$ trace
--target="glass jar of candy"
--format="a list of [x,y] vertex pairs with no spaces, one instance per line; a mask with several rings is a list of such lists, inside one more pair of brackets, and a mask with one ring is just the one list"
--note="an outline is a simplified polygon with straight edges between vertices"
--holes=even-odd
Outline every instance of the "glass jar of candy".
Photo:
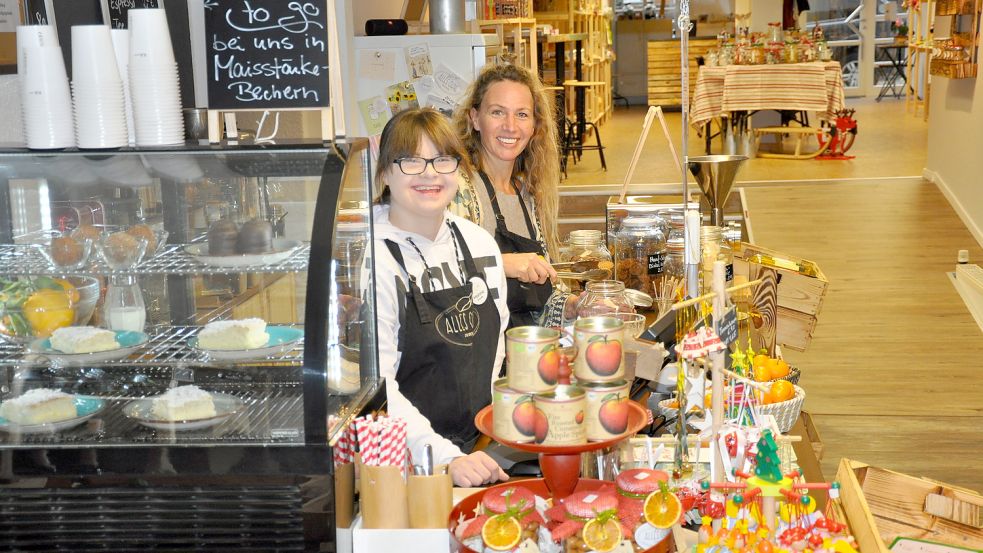
[[623,221],[621,229],[615,234],[614,246],[615,264],[615,279],[624,283],[627,288],[635,289],[650,295],[654,295],[656,282],[661,279],[666,252],[666,239],[662,230],[663,222],[660,217],[653,215],[629,216]]
[[701,268],[701,292],[705,293],[710,291],[713,275],[713,266],[715,261],[723,261],[725,265],[725,280],[729,286],[733,281],[733,253],[729,244],[724,240],[722,228],[717,226],[702,226],[700,230]]
[[[559,261],[563,263],[570,263],[569,267],[564,267],[564,271],[579,273],[595,269],[601,269],[607,271],[606,279],[610,278],[614,267],[612,255],[604,242],[605,236],[603,232],[598,230],[576,230],[571,232],[559,255]],[[582,290],[580,281],[572,281],[570,285],[573,292]]]

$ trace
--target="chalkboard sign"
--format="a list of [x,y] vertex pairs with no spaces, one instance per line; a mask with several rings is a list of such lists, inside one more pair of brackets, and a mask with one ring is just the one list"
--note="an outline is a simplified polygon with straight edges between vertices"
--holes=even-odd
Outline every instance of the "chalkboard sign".
[[205,0],[205,23],[208,78],[208,108],[220,110],[257,109],[322,108],[328,107],[328,31],[326,5],[324,1],[244,0]]
[[718,328],[718,335],[723,343],[727,345],[733,344],[738,339],[738,328],[736,310],[733,306],[726,310],[721,318]]
[[157,0],[107,0],[107,12],[108,22],[112,29],[126,29],[128,25],[128,11],[131,9],[138,9],[157,8],[161,7]]
[[48,7],[45,0],[25,0],[24,4],[25,8],[25,24],[30,25],[46,25],[51,24],[48,12]]

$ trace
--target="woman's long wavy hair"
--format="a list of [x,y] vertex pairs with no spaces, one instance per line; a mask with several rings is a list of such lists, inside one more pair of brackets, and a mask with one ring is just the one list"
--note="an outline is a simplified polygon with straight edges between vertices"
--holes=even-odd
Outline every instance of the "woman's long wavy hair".
[[470,166],[467,154],[449,119],[443,114],[432,108],[417,108],[397,113],[385,126],[380,139],[379,152],[375,176],[376,188],[379,192],[375,199],[375,203],[389,203],[390,191],[385,181],[389,171],[393,170],[394,162],[399,158],[416,156],[423,136],[429,137],[440,154],[454,156],[460,159],[459,171],[470,171]]
[[454,117],[455,127],[465,146],[472,165],[478,168],[482,167],[482,149],[480,133],[474,129],[470,115],[471,108],[479,110],[488,88],[494,83],[506,80],[525,85],[532,93],[535,124],[535,130],[526,148],[515,161],[512,176],[524,184],[526,191],[534,200],[542,234],[549,254],[553,259],[557,259],[559,242],[557,227],[558,201],[558,183],[560,175],[558,140],[555,118],[555,102],[538,77],[525,68],[512,65],[492,65],[484,68],[469,89],[465,98],[459,105]]

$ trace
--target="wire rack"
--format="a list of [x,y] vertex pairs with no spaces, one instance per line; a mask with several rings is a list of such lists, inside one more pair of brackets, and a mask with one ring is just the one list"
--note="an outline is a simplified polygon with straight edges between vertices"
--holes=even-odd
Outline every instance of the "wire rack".
[[[151,366],[182,367],[199,366],[225,368],[235,367],[239,368],[274,365],[279,366],[301,366],[303,358],[303,339],[277,355],[248,361],[221,361],[210,358],[208,354],[190,347],[189,342],[201,328],[196,326],[162,326],[153,328],[149,342],[130,355],[121,359],[108,361],[99,361],[98,366]],[[0,366],[36,367],[57,366],[57,362],[41,354],[30,352],[25,345],[4,341],[0,345]]]
[[52,433],[21,434],[0,432],[0,445],[27,447],[49,446],[78,447],[131,445],[155,445],[179,443],[185,445],[304,444],[303,393],[300,382],[258,384],[250,382],[213,378],[195,383],[208,391],[232,395],[243,401],[244,407],[233,415],[211,427],[188,431],[152,429],[124,414],[123,407],[131,401],[161,394],[168,388],[169,379],[157,380],[152,376],[140,375],[145,377],[144,385],[123,387],[117,384],[123,380],[133,381],[136,375],[120,378],[120,374],[110,374],[117,390],[110,392],[85,394],[106,400],[106,406],[95,416],[75,428]]
[[91,255],[88,268],[74,271],[65,271],[52,267],[41,254],[36,245],[0,245],[0,266],[11,268],[6,273],[25,275],[77,274],[92,275],[133,274],[192,274],[269,273],[303,272],[307,270],[310,251],[310,245],[305,243],[284,260],[274,264],[260,264],[238,267],[212,266],[199,262],[196,257],[185,252],[183,244],[167,245],[158,255],[145,260],[135,267],[121,270],[115,270],[109,267],[95,254]]

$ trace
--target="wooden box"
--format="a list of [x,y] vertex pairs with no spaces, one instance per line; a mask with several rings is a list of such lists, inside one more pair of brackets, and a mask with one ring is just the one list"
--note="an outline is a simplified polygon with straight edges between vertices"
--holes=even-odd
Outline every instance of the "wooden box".
[[828,285],[828,280],[816,263],[797,257],[752,244],[742,243],[740,252],[735,252],[734,275],[748,276],[749,272],[749,263],[755,263],[776,270],[778,274],[777,297],[777,319],[776,342],[786,347],[803,352],[810,342]]
[[801,411],[800,416],[805,432],[804,439],[808,440],[813,450],[818,461],[822,460],[824,453],[824,444],[811,416],[807,411]]
[[862,553],[888,553],[890,544],[898,537],[903,537],[947,544],[975,550],[983,550],[983,496],[970,490],[956,487],[923,478],[914,477],[843,458],[838,466],[837,479],[840,484],[840,503],[847,521]]

